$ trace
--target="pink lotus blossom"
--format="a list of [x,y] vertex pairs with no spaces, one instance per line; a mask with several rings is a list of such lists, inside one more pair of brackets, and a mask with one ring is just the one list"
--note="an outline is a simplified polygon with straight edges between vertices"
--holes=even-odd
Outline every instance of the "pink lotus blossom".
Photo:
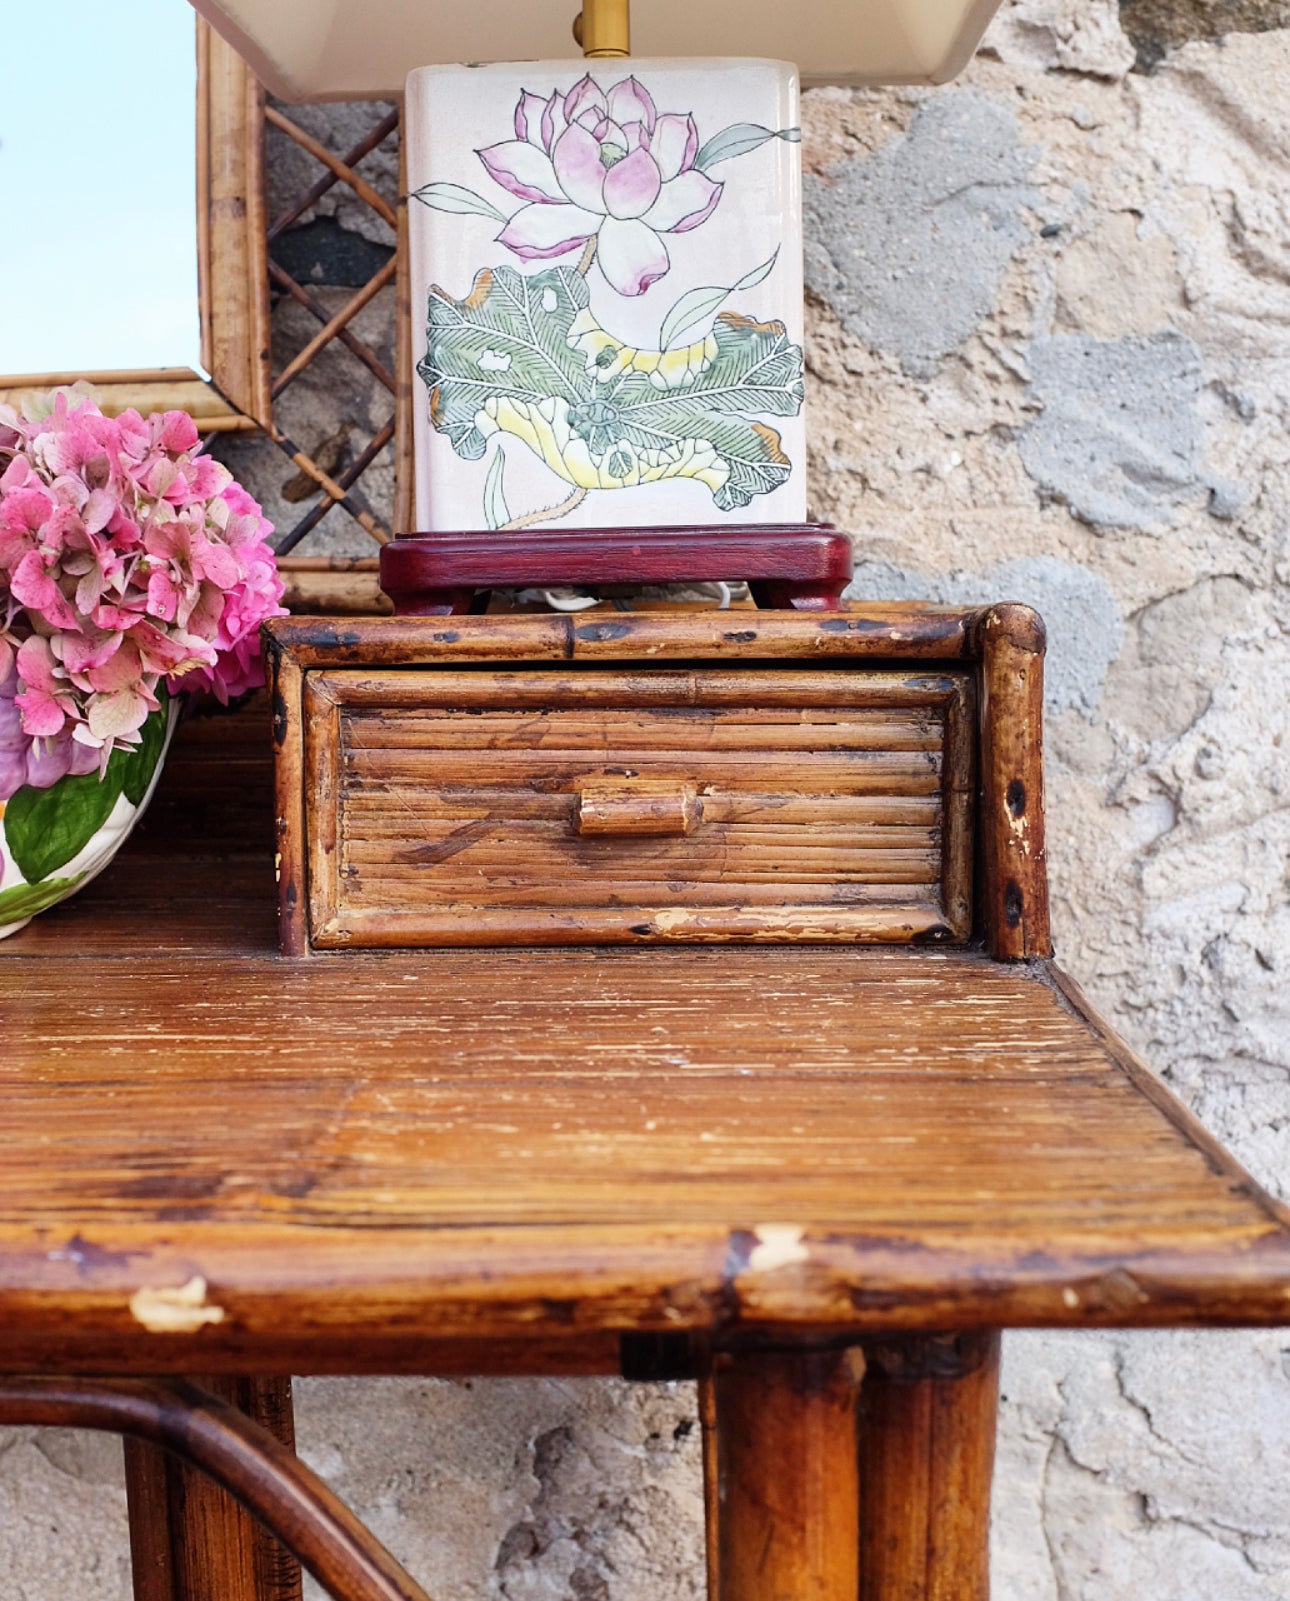
[[86,394],[64,390],[34,399],[24,411],[0,405],[0,801],[25,784],[49,785],[65,775],[104,769],[113,749],[137,745],[140,727],[168,693],[207,692],[223,701],[263,683],[258,640],[260,622],[281,612],[282,587],[259,506],[216,461],[203,455],[193,420],[180,412],[106,418]]
[[699,140],[692,115],[658,114],[649,92],[631,75],[604,92],[587,74],[566,94],[543,98],[524,90],[515,109],[515,138],[476,152],[493,179],[526,204],[516,211],[497,238],[523,260],[557,258],[596,239],[596,259],[607,281],[622,296],[638,296],[670,269],[664,235],[697,228],[715,209],[723,187],[694,166]]

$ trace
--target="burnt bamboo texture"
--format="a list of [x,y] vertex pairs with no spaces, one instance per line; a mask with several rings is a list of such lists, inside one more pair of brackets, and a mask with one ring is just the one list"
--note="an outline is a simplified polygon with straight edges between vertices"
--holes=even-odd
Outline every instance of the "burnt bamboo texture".
[[[962,942],[979,922],[993,955],[1024,958],[1049,951],[1042,822],[1042,624],[1023,607],[981,612],[872,606],[830,614],[621,614],[612,620],[541,616],[291,620],[270,625],[278,713],[281,941],[284,952],[380,946],[747,940],[881,942]],[[580,826],[582,788],[606,783],[694,789],[697,805],[678,839],[611,837]],[[1024,738],[1013,733],[1012,713],[1035,719]],[[983,863],[981,888],[974,888],[974,857]]]
[[[625,673],[310,673],[304,688],[304,780],[311,933],[314,946],[760,939],[893,941],[966,938],[970,921],[948,922],[946,882],[963,883],[970,870],[971,719],[959,704],[972,692],[966,676],[641,669]],[[593,795],[588,829],[582,800]]]
[[989,1515],[998,1405],[999,1335],[992,1330],[963,1335],[910,1337],[867,1346],[865,1377],[859,1399],[859,1598],[866,1601],[989,1601]]
[[[220,1484],[179,1457],[140,1437],[127,1435],[124,1444],[134,1601],[189,1601],[204,1594],[219,1597],[219,1601],[301,1601],[301,1578],[298,1560]],[[193,1381],[203,1390],[251,1419],[288,1450],[295,1449],[290,1379],[212,1376]],[[0,1415],[6,1398],[0,1386]]]
[[[151,810],[112,870],[0,948],[0,1373],[202,1374],[242,1411],[180,1385],[22,1377],[0,1382],[0,1421],[107,1427],[125,1433],[139,1601],[190,1601],[209,1582],[225,1601],[296,1601],[296,1569],[239,1509],[249,1505],[343,1601],[417,1601],[422,1592],[289,1455],[288,1372],[522,1373],[700,1372],[713,1601],[984,1601],[999,1326],[1283,1324],[1290,1309],[1290,1221],[1046,960],[1038,663],[1043,639],[1024,610],[873,607],[829,617],[717,614],[276,624],[274,699],[181,729]],[[274,858],[289,950],[308,949],[310,807],[325,793],[338,820],[349,751],[377,815],[394,816],[388,780],[412,752],[444,770],[404,786],[417,805],[451,808],[482,792],[509,827],[561,807],[559,849],[691,851],[724,806],[774,818],[784,860],[805,849],[817,879],[847,872],[847,848],[801,821],[806,812],[871,806],[834,768],[924,774],[913,804],[938,803],[893,850],[924,850],[946,911],[985,940],[932,947],[835,944],[368,950],[286,961],[277,953]],[[320,718],[353,721],[313,759],[300,718],[315,687]],[[513,902],[527,881],[495,857],[481,877]],[[606,907],[623,880],[558,869],[548,883],[598,882]],[[437,842],[424,809],[407,835],[417,849]],[[718,882],[688,858],[679,885]],[[713,775],[750,769],[759,790]],[[814,787],[788,787],[805,763]]]
[[266,260],[262,121],[265,95],[246,64],[222,37],[200,19],[197,25],[199,84],[197,142],[197,197],[199,256],[199,298],[203,365],[211,373],[218,392],[245,417],[263,428],[272,416],[269,388],[269,299]]
[[717,1524],[715,1582],[710,1601],[856,1601],[859,1554],[856,1404],[862,1361],[853,1351],[821,1351],[809,1348],[718,1356],[713,1373],[717,1485],[713,1505]]
[[612,1371],[624,1329],[716,1336],[756,1330],[853,1335],[955,1327],[1283,1323],[1290,1305],[1290,1243],[1285,1217],[1046,963],[997,963],[975,949],[738,946],[348,952],[294,963],[276,955],[269,709],[184,727],[152,808],[113,871],[0,946],[0,1362],[9,1372]]

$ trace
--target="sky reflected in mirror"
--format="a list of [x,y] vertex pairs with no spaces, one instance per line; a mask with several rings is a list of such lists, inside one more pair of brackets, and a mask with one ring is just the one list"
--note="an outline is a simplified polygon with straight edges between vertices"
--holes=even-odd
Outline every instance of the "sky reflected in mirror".
[[45,5],[6,7],[0,58],[0,375],[181,367],[200,368],[195,210],[195,18],[186,0],[45,0]]

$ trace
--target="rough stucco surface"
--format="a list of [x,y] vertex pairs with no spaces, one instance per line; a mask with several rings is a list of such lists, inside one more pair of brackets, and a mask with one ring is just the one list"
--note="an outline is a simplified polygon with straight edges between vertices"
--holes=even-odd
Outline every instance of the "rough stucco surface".
[[[1110,0],[1016,0],[961,83],[942,90],[807,96],[813,511],[857,531],[857,594],[1030,599],[1049,619],[1050,853],[1059,954],[1114,1022],[1270,1188],[1290,1190],[1290,689],[1290,31],[1181,42],[1207,30],[1178,24],[1155,71],[1142,74]],[[996,1601],[1283,1601],[1290,1592],[1290,1331],[1258,1333],[1024,1334],[1007,1339],[994,1531]],[[699,1466],[691,1390],[580,1382],[316,1381],[298,1386],[303,1450],[444,1601],[682,1601],[701,1592]],[[129,1591],[118,1459],[111,1441],[15,1432],[0,1436],[0,1596],[6,1601],[124,1600]],[[1252,4],[1231,13],[1266,28],[1277,8]]]

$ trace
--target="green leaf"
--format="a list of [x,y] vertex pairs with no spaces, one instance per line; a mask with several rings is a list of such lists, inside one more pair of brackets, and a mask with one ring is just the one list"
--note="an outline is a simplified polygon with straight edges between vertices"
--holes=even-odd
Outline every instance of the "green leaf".
[[483,197],[460,185],[444,182],[438,182],[425,185],[411,193],[410,198],[418,200],[432,209],[460,215],[483,215],[503,224],[509,220],[505,214]]
[[64,778],[44,790],[25,785],[12,796],[5,811],[4,823],[7,845],[24,878],[34,885],[75,857],[106,821],[122,791],[124,775],[120,751],[114,753],[101,780],[97,773]]
[[[589,313],[587,283],[571,268],[553,268],[527,277],[505,267],[480,272],[469,296],[458,303],[437,289],[430,294],[427,353],[417,368],[430,390],[430,419],[465,460],[483,457],[490,436],[499,430],[519,439],[567,482],[587,488],[617,488],[674,477],[693,477],[707,485],[721,509],[736,509],[785,482],[792,469],[777,432],[759,418],[798,415],[803,401],[802,354],[779,321],[759,322],[732,312],[721,313],[711,334],[716,353],[688,363],[682,384],[660,383],[657,353],[637,352],[602,329]],[[770,264],[748,276],[758,282]]]
[[525,278],[509,267],[481,270],[468,296],[459,303],[435,286],[428,295],[427,352],[417,368],[430,391],[430,420],[436,429],[446,434],[459,456],[476,461],[484,455],[488,443],[478,424],[488,399],[503,395],[538,404],[556,395],[574,405],[595,382],[586,375],[581,357],[570,347],[565,336],[576,314],[588,306],[589,294],[585,280],[572,268],[560,267]]
[[499,445],[490,464],[484,486],[483,509],[486,524],[489,529],[495,530],[512,520],[504,495],[503,478],[506,457]]
[[0,928],[29,918],[46,909],[63,898],[85,878],[84,873],[73,877],[49,879],[41,883],[17,885],[0,892]]
[[769,259],[729,287],[714,286],[695,288],[679,298],[664,320],[660,333],[660,349],[666,350],[682,342],[681,336],[709,318],[731,294],[756,286],[765,280],[773,269],[778,255],[778,247]]
[[141,804],[155,773],[165,746],[170,710],[164,705],[147,717],[140,731],[140,745],[131,753],[120,752],[124,759],[123,792],[127,800],[136,807]]
[[705,143],[696,156],[694,166],[703,172],[714,164],[750,153],[771,139],[777,138],[790,143],[799,143],[801,137],[800,128],[795,127],[778,130],[772,130],[759,125],[743,123],[731,125],[715,135]]
[[105,823],[122,793],[132,805],[139,806],[153,777],[165,745],[169,711],[165,705],[147,717],[140,730],[140,744],[132,750],[114,749],[102,778],[96,773],[64,778],[44,790],[25,785],[11,797],[4,814],[4,830],[9,849],[24,878],[34,885],[77,855]]

